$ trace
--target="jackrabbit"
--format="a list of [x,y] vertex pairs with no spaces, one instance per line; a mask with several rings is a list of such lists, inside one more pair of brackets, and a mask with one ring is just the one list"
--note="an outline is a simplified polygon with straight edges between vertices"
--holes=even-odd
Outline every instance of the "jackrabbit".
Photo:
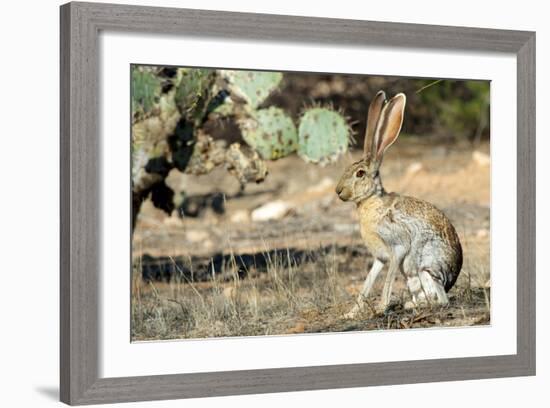
[[396,141],[402,127],[406,98],[403,93],[397,94],[387,102],[384,91],[379,91],[369,107],[364,149],[364,157],[347,168],[337,185],[336,192],[341,200],[355,202],[359,213],[361,237],[374,258],[374,262],[364,284],[355,306],[345,317],[352,318],[363,308],[375,280],[387,262],[388,268],[381,299],[376,311],[383,312],[389,304],[393,283],[398,270],[405,276],[412,300],[405,303],[406,308],[436,304],[444,305],[448,303],[447,293],[456,281],[462,266],[462,248],[454,227],[444,213],[431,204],[416,198],[386,192],[383,187],[379,171],[385,151]]

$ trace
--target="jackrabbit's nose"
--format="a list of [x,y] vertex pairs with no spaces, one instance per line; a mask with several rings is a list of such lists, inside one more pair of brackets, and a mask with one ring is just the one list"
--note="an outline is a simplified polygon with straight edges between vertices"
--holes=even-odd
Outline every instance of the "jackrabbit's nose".
[[351,198],[352,194],[351,190],[349,188],[345,187],[340,187],[342,188],[337,188],[336,192],[337,192],[339,198],[343,201],[347,201]]
[[338,185],[337,185],[335,190],[338,195],[342,192],[343,188],[342,186]]

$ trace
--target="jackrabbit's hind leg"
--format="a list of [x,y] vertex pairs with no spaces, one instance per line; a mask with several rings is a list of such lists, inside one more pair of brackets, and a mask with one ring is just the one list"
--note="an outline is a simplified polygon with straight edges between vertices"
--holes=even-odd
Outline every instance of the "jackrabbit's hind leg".
[[423,287],[428,289],[426,292],[430,300],[430,301],[434,302],[439,305],[447,305],[449,302],[446,292],[442,283],[426,270],[420,271],[420,277]]
[[420,306],[443,305],[448,305],[448,298],[442,283],[436,279],[426,270],[422,270],[415,276],[409,277],[407,284],[412,297],[412,302],[407,302],[404,307],[408,309]]
[[361,291],[357,298],[356,303],[350,311],[344,315],[344,317],[350,319],[355,317],[364,307],[368,296],[376,279],[383,268],[384,264],[379,259],[375,259],[373,264],[365,280]]

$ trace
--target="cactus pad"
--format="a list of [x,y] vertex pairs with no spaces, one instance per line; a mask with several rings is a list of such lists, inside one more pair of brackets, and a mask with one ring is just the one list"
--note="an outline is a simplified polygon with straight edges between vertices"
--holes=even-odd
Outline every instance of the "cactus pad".
[[161,80],[151,68],[133,66],[131,75],[132,77],[132,114],[134,120],[139,120],[148,115],[158,102],[161,92]]
[[174,91],[160,95],[160,99],[153,109],[146,118],[137,121],[132,124],[132,129],[131,133],[132,141],[132,180],[135,188],[144,190],[159,179],[154,177],[145,170],[145,167],[150,160],[155,158],[166,157],[169,151],[168,138],[174,131],[181,116],[175,105],[174,98]]
[[281,158],[295,151],[297,147],[297,133],[296,128],[292,120],[281,108],[271,107],[266,109],[262,109],[252,112],[250,116],[239,120],[238,122],[243,138],[249,146],[258,152],[263,159],[274,160]]
[[232,143],[226,151],[225,157],[226,167],[229,173],[236,177],[243,187],[247,182],[254,182],[259,183],[263,181],[268,174],[266,163],[261,159],[256,151],[251,151],[250,149],[241,147],[240,143]]
[[181,116],[178,111],[174,102],[173,93],[168,93],[161,96],[154,110],[150,114],[147,118],[134,122],[132,126],[132,141],[134,145],[150,144],[155,144],[165,140],[174,130]]
[[327,108],[315,107],[307,110],[301,117],[298,132],[298,153],[305,161],[325,165],[335,161],[339,155],[347,151],[349,141],[351,133],[350,128],[345,118],[339,113]]
[[215,79],[215,71],[208,69],[180,68],[177,73],[175,98],[176,104],[184,117],[196,125],[199,125],[206,113],[209,103],[214,96],[212,91]]
[[278,72],[244,71],[224,70],[220,70],[219,73],[228,83],[229,92],[238,99],[241,99],[253,109],[257,108],[279,85],[282,80],[283,74]]

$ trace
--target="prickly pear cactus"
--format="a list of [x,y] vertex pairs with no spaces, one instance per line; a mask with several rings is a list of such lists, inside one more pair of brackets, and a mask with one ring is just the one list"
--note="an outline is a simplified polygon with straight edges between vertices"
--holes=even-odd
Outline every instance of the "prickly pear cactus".
[[300,120],[298,131],[298,153],[300,157],[306,161],[323,165],[334,162],[341,154],[347,151],[351,130],[345,117],[332,109],[319,107],[315,107],[305,111]]
[[132,125],[132,180],[134,189],[144,189],[159,179],[159,171],[148,171],[147,166],[152,159],[166,157],[170,151],[169,140],[169,136],[173,134],[179,121],[181,116],[174,103],[173,92],[161,96],[154,109],[147,112],[148,117],[139,120]]
[[[133,220],[134,224],[142,201],[150,196],[155,206],[171,213],[180,203],[181,194],[176,196],[172,188],[165,183],[169,172],[173,169],[196,175],[208,173],[218,166],[223,166],[239,181],[242,189],[247,182],[262,182],[267,175],[267,167],[264,160],[275,160],[297,151],[304,160],[322,165],[333,161],[347,149],[350,131],[347,121],[342,115],[330,109],[318,107],[311,108],[304,113],[297,129],[293,119],[280,108],[274,107],[260,108],[281,83],[284,74],[277,72],[242,71],[185,68],[133,66],[132,71],[132,165]],[[233,143],[228,147],[224,140],[214,139],[208,134],[215,120],[229,116],[238,126],[245,144]]]
[[295,151],[298,145],[298,140],[297,131],[293,121],[282,109],[275,107],[254,111],[250,116],[238,120],[238,124],[243,138],[248,145],[259,153],[262,158],[268,160],[275,160],[283,157]]
[[176,91],[175,94],[175,102],[180,111],[185,118],[196,126],[199,126],[205,116],[209,103],[214,96],[214,84],[216,76],[216,71],[209,69],[181,68],[177,71],[175,82]]
[[196,138],[192,155],[185,170],[185,173],[196,175],[203,175],[208,173],[218,166],[224,163],[226,151],[226,143],[222,140],[214,140],[209,136],[200,131],[199,131]]
[[258,183],[263,182],[268,173],[266,164],[259,156],[257,152],[248,148],[244,148],[238,143],[232,143],[227,150],[225,157],[226,167],[230,174],[234,175],[238,179],[242,186],[249,182],[254,182]]
[[149,67],[134,66],[132,70],[132,110],[133,120],[136,121],[144,118],[150,113],[158,102],[160,98],[162,88],[161,87],[162,82],[153,69]]
[[278,72],[245,71],[223,70],[219,70],[220,75],[228,82],[228,89],[235,99],[239,99],[251,108],[255,109],[278,87],[282,80],[283,74]]

